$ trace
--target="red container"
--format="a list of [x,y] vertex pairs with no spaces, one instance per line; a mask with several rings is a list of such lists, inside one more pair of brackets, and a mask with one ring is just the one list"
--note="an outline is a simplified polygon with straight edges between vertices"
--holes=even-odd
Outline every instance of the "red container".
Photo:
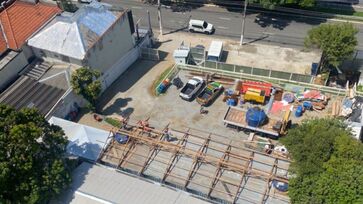
[[272,85],[271,83],[263,82],[247,81],[246,81],[242,83],[242,93],[245,94],[247,92],[248,88],[251,88],[260,90],[265,91],[265,96],[270,96],[272,87]]

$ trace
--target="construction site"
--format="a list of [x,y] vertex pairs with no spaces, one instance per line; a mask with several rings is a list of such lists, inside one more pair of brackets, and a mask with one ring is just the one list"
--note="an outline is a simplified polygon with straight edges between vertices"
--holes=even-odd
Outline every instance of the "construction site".
[[[197,69],[187,69],[175,69],[161,82],[156,91],[162,88],[160,95],[156,96],[149,93],[153,79],[146,74],[130,88],[116,93],[104,110],[114,114],[108,117],[120,118],[122,125],[111,130],[108,138],[97,160],[101,164],[135,175],[166,187],[187,192],[192,196],[214,203],[290,203],[288,195],[290,157],[287,149],[279,143],[279,138],[284,137],[290,128],[306,119],[341,115],[341,101],[344,97],[327,91],[288,83],[281,84],[265,81],[257,81],[249,79],[238,79]],[[194,82],[194,91],[182,93],[191,97],[191,101],[181,98],[182,86],[192,86]],[[202,87],[195,82],[196,77],[202,78]],[[121,89],[123,80],[115,86],[115,90]],[[183,82],[181,87],[174,83],[175,79]],[[142,64],[136,64],[134,69],[140,69]],[[201,99],[205,99],[210,103],[206,106]],[[209,93],[207,99],[203,93]]]
[[159,130],[150,125],[148,119],[134,124],[124,123],[123,128],[110,131],[109,141],[104,147],[98,159],[99,163],[149,179],[166,186],[186,191],[197,197],[216,203],[290,203],[287,194],[276,189],[274,184],[281,183],[288,185],[288,170],[290,163],[289,157],[278,154],[267,154],[248,147],[259,141],[233,141],[225,136],[214,134],[193,129],[177,130],[168,125],[163,129]]

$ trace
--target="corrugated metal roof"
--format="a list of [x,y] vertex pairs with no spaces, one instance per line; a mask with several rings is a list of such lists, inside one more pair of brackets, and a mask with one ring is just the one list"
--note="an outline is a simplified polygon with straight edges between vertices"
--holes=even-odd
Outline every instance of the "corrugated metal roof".
[[0,103],[9,105],[13,107],[18,110],[24,107],[33,108],[31,107],[37,108],[42,115],[46,115],[56,103],[62,96],[65,92],[65,91],[39,82],[26,76],[22,76],[0,95]]
[[99,36],[100,36],[115,22],[116,18],[114,14],[109,11],[105,10],[104,12],[99,12],[96,10],[90,9],[92,10],[86,10],[88,13],[79,19],[78,20],[78,24],[82,24],[84,25],[94,32]]
[[205,201],[191,196],[185,192],[172,189],[155,184],[111,169],[96,165],[84,162],[73,173],[73,181],[68,191],[60,198],[52,203],[77,203],[81,200],[91,203],[121,203],[144,204],[170,204],[174,203],[203,204],[209,203]]
[[91,48],[95,42],[97,42],[104,33],[112,26],[114,22],[118,20],[122,13],[115,14],[115,13],[108,10],[103,6],[98,3],[94,3],[82,7],[72,15],[66,13],[59,16],[50,23],[50,25],[45,28],[27,42],[30,46],[78,59],[83,59],[89,48]]

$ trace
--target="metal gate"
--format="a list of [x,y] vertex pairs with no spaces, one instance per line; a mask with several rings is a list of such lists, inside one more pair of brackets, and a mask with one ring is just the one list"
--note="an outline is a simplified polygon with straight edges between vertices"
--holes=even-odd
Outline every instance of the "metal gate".
[[141,57],[142,59],[151,60],[159,61],[160,59],[159,50],[150,48],[141,47],[140,50],[141,53]]

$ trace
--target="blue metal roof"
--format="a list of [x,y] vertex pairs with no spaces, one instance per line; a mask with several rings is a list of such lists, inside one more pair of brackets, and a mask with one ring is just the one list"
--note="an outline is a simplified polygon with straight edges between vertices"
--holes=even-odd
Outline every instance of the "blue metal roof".
[[116,16],[111,12],[107,10],[99,11],[100,10],[95,10],[91,9],[93,10],[85,10],[86,14],[84,15],[78,19],[78,24],[82,24],[94,32],[99,36],[101,36],[115,21],[116,20]]

